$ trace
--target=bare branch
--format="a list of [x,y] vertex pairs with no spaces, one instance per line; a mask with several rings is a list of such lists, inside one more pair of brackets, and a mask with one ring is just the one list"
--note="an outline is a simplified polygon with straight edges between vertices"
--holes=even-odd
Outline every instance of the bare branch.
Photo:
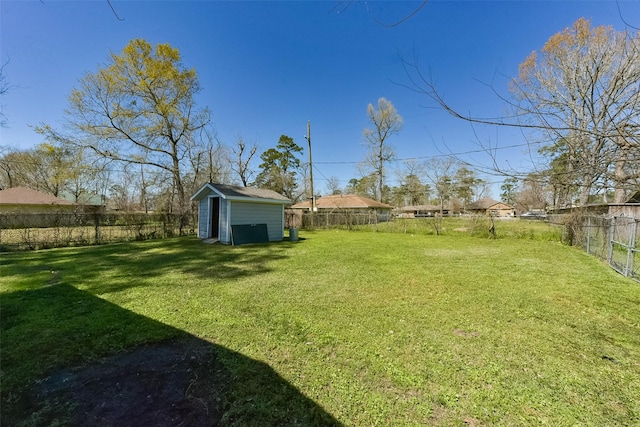
[[124,21],[124,18],[121,18],[116,11],[111,2],[111,0],[107,0],[107,2],[112,11],[116,18],[120,21]]
[[[422,0],[422,2],[410,12],[404,16],[400,19],[391,23],[386,23],[382,21],[372,14],[369,8],[369,4],[365,1],[364,3],[368,13],[372,20],[378,24],[383,26],[387,28],[392,28],[400,25],[404,23],[413,17],[421,11],[427,4],[430,0]],[[355,3],[358,3],[358,0],[340,0],[331,8],[330,13],[335,11],[338,13],[342,13],[344,12]]]
[[[610,181],[616,189],[625,188],[626,182],[636,176],[631,159],[639,157],[638,131],[640,119],[640,95],[637,90],[640,79],[640,34],[633,37],[623,33],[617,33],[610,27],[590,27],[590,21],[580,18],[574,25],[551,37],[540,52],[534,52],[520,65],[520,76],[511,80],[509,88],[513,98],[503,97],[489,84],[497,98],[514,111],[513,116],[481,117],[463,113],[448,103],[441,95],[432,79],[423,73],[415,56],[413,61],[402,60],[410,84],[402,86],[425,96],[450,115],[471,124],[472,128],[476,124],[532,131],[540,137],[537,143],[528,142],[530,160],[537,153],[545,156],[548,161],[563,160],[546,166],[557,177],[575,183],[580,189],[580,203],[586,203],[593,188],[604,188]],[[494,162],[489,168],[499,173],[503,172],[496,162],[495,146],[479,144]]]
[[371,16],[374,21],[379,24],[383,26],[388,28],[392,28],[398,26],[407,21],[417,14],[421,10],[426,6],[429,0],[423,0],[420,5],[408,14],[399,20],[394,22],[390,24],[385,23],[379,20],[375,16]]

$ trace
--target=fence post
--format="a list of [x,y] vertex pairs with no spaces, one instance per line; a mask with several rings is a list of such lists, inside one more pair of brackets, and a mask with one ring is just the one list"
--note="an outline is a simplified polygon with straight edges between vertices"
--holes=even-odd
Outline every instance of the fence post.
[[633,275],[633,261],[634,257],[633,254],[635,246],[635,237],[636,233],[637,221],[633,220],[631,223],[631,231],[629,239],[629,244],[627,250],[627,260],[625,268],[625,272],[624,276],[629,277]]
[[95,243],[96,245],[100,244],[100,232],[99,228],[100,220],[100,214],[95,212],[94,217],[95,239]]
[[615,233],[615,228],[616,224],[615,217],[612,217],[611,220],[609,240],[609,248],[608,252],[607,261],[610,266],[612,265],[613,254],[613,250]]
[[587,227],[586,246],[586,253],[589,254],[590,254],[590,243],[591,225],[591,216],[588,216],[587,219]]

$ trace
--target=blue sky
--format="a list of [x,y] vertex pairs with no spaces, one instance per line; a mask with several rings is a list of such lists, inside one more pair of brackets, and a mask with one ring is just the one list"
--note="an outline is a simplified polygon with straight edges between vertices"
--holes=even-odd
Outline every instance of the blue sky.
[[[619,13],[634,26],[640,27],[640,1],[458,1],[430,0],[418,13],[396,27],[384,26],[410,14],[421,2],[343,1],[232,1],[111,1],[121,21],[116,17],[105,0],[87,1],[0,1],[0,60],[9,62],[5,69],[12,90],[1,99],[9,127],[1,129],[1,145],[26,150],[44,141],[29,127],[40,123],[61,126],[69,94],[83,73],[96,71],[112,51],[119,52],[132,38],[143,38],[152,43],[168,43],[180,50],[184,65],[197,70],[203,91],[197,97],[198,105],[209,107],[217,134],[224,143],[231,145],[237,136],[259,145],[260,152],[276,145],[281,134],[288,135],[306,149],[306,124],[310,119],[315,186],[323,192],[326,179],[336,176],[344,187],[350,178],[360,177],[356,165],[366,156],[361,133],[370,125],[365,108],[382,96],[390,100],[404,119],[404,129],[390,140],[399,159],[426,159],[453,151],[474,164],[487,165],[491,160],[479,150],[478,142],[505,147],[524,143],[524,136],[515,130],[471,126],[442,112],[427,98],[404,87],[410,83],[401,60],[417,57],[422,71],[431,76],[445,99],[460,111],[478,116],[497,116],[505,112],[505,106],[487,85],[506,95],[508,78],[515,76],[519,65],[531,51],[540,49],[551,36],[584,16],[595,25],[611,25],[618,30],[626,29]],[[522,148],[497,150],[500,165],[523,169],[530,166]],[[499,186],[502,177],[485,177]],[[389,174],[389,184],[397,184],[394,172]],[[391,169],[402,166],[399,160]]]

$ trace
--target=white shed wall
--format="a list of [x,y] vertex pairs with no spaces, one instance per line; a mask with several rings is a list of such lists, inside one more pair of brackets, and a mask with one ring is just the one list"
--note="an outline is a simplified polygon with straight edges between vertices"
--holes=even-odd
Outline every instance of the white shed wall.
[[228,209],[230,202],[227,200],[220,198],[220,216],[219,220],[220,224],[219,238],[219,242],[230,243],[231,238],[230,237],[229,216],[229,209]]
[[204,198],[199,201],[198,210],[199,208],[198,217],[198,237],[201,239],[206,239],[208,231],[209,211],[209,198]]
[[284,239],[284,212],[283,205],[279,204],[273,204],[257,203],[233,201],[231,205],[230,225],[238,225],[266,223],[270,241],[278,241]]

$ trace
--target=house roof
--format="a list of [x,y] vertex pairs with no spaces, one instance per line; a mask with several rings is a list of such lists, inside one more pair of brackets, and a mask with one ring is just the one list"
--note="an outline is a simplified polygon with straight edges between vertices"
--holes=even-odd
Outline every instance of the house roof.
[[484,210],[489,209],[498,205],[504,205],[503,209],[513,209],[513,207],[505,203],[497,201],[491,198],[482,198],[468,205],[466,209],[473,210]]
[[[373,200],[369,198],[352,194],[343,194],[341,195],[336,195],[324,196],[316,199],[316,207],[319,209],[393,209],[393,206]],[[297,209],[311,209],[311,201],[308,200],[294,205],[290,208]]]
[[[432,205],[411,205],[407,206],[399,207],[400,211],[406,212],[419,211],[440,211],[440,206]],[[447,210],[450,208],[446,205],[443,209]]]
[[96,206],[100,206],[104,205],[103,199],[100,195],[93,193],[83,193],[77,196],[77,200],[75,195],[69,192],[61,192],[60,197],[62,199],[71,201],[81,205]]
[[214,183],[205,183],[191,198],[191,200],[199,200],[213,192],[225,199],[236,200],[243,200],[245,199],[257,201],[287,204],[292,203],[289,199],[272,190],[253,187],[246,187]]
[[4,190],[0,190],[0,205],[74,205],[72,202],[58,198],[52,195],[44,193],[24,187],[14,187]]

